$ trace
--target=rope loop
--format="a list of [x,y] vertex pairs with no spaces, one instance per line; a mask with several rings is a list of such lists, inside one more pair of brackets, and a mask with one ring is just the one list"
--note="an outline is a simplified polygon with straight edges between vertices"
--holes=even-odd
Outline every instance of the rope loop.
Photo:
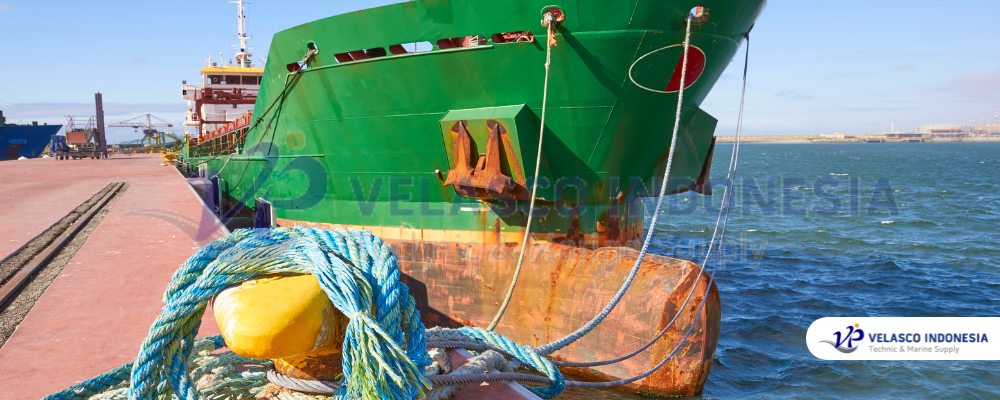
[[501,351],[501,352],[542,373],[548,378],[548,386],[527,388],[540,397],[550,399],[559,395],[565,389],[565,378],[555,365],[547,358],[528,346],[520,345],[501,335],[486,329],[474,327],[463,327],[455,329],[442,329],[436,328],[427,332],[431,340],[454,340],[475,342],[484,344]]
[[326,230],[299,227],[239,230],[206,246],[189,259],[176,273],[166,292],[163,311],[153,324],[131,371],[130,398],[135,399],[175,395],[183,399],[197,399],[197,394],[187,373],[186,363],[207,302],[224,289],[241,282],[272,274],[313,274],[317,277],[323,290],[337,309],[349,318],[343,347],[344,379],[334,398],[357,399],[418,398],[432,387],[422,371],[430,363],[423,334],[424,327],[415,308],[415,302],[401,282],[396,257],[387,244],[367,231],[347,230]]
[[[479,328],[425,330],[414,300],[402,282],[397,258],[388,244],[367,231],[297,227],[238,230],[205,246],[186,261],[175,273],[165,293],[163,310],[153,323],[135,361],[47,397],[53,399],[84,398],[110,390],[120,395],[127,391],[128,399],[172,398],[194,400],[200,396],[195,377],[210,371],[217,362],[201,361],[192,364],[192,353],[206,354],[225,345],[221,337],[194,340],[208,301],[224,290],[242,282],[276,274],[311,274],[316,276],[322,289],[336,308],[348,318],[342,351],[343,378],[338,382],[321,382],[320,389],[330,389],[334,399],[412,399],[426,397],[433,385],[425,372],[431,361],[427,351],[428,336],[437,342],[448,339],[488,350],[495,348],[503,354],[543,373],[546,377],[518,373],[494,374],[455,374],[442,381],[441,388],[491,380],[527,380],[549,385],[530,389],[543,398],[556,397],[565,387],[564,378],[555,365],[529,347],[521,346],[502,336]],[[235,382],[241,387],[267,382],[262,371],[246,382]],[[226,352],[221,358],[247,360]],[[214,396],[212,388],[200,390],[203,395]]]

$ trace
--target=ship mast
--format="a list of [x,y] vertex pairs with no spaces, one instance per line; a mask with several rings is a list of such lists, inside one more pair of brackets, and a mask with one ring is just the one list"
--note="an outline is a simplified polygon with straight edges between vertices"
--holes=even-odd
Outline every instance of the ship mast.
[[245,7],[244,0],[236,0],[230,3],[237,4],[237,37],[239,41],[239,50],[236,56],[238,66],[241,68],[247,68],[251,66],[250,54],[247,50],[247,43],[251,37],[246,34],[245,23]]

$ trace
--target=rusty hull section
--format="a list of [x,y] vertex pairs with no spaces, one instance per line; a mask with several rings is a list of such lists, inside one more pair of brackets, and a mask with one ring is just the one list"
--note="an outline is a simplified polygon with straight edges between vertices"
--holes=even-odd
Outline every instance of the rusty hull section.
[[[675,356],[654,374],[629,386],[631,390],[660,395],[695,395],[701,392],[710,370],[720,331],[720,303],[717,288],[713,286],[708,293],[708,302],[695,321],[695,314],[706,293],[707,276],[699,275],[700,268],[692,262],[648,254],[632,286],[620,304],[600,326],[584,338],[555,354],[560,359],[573,361],[594,361],[622,356],[640,347],[661,331],[677,312],[681,313],[677,323],[655,344],[633,358],[610,366],[565,370],[570,373],[596,379],[621,379],[645,372],[660,362],[676,345],[692,322],[696,324],[690,336]],[[628,247],[603,247],[595,250],[541,241],[531,246],[513,299],[497,331],[521,343],[539,346],[564,336],[583,325],[599,312],[618,289],[634,263],[638,252]],[[478,244],[397,240],[388,240],[397,254],[407,283],[421,310],[428,326],[487,326],[500,305],[517,262],[518,248],[517,244]],[[692,288],[696,284],[694,296],[683,310],[678,310]]]

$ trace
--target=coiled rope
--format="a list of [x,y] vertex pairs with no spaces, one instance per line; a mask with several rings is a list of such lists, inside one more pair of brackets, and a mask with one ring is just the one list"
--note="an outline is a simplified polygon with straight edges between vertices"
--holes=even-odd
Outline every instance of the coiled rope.
[[[210,245],[191,258],[176,274],[166,293],[164,309],[151,328],[131,373],[130,399],[173,394],[185,399],[197,399],[182,363],[189,350],[186,345],[196,332],[207,302],[221,291],[235,284],[269,274],[308,273],[317,276],[321,286],[337,309],[349,318],[344,340],[343,383],[336,397],[353,399],[400,398],[415,398],[431,386],[422,373],[423,367],[430,363],[423,340],[423,326],[416,315],[415,304],[404,285],[398,283],[399,275],[395,257],[385,244],[367,232],[296,229],[238,231]],[[172,390],[166,392],[156,385],[167,378]]]
[[[551,398],[561,393],[565,385],[562,375],[550,361],[530,348],[519,345],[498,334],[477,328],[438,329],[425,332],[413,298],[401,281],[396,257],[387,244],[367,231],[322,229],[299,227],[238,230],[205,246],[186,261],[175,274],[164,295],[165,306],[151,327],[138,356],[134,362],[50,396],[54,399],[86,397],[128,382],[128,398],[133,399],[168,397],[191,400],[199,397],[187,363],[194,348],[200,343],[210,343],[217,348],[223,345],[220,339],[194,340],[208,301],[223,290],[238,283],[274,274],[313,274],[335,307],[349,319],[343,345],[343,378],[337,385],[334,399],[412,399],[424,396],[432,386],[432,381],[424,373],[431,361],[427,354],[426,338],[467,342],[495,348],[546,375],[504,376],[507,381],[520,377],[549,385],[529,388],[542,398]],[[497,377],[487,375],[453,376],[440,380],[442,385],[480,381]]]

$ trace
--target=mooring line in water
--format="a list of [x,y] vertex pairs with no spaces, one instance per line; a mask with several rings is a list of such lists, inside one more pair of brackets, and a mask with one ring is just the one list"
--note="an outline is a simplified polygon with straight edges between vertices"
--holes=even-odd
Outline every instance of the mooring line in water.
[[502,303],[490,324],[486,329],[490,331],[494,330],[499,323],[508,307],[511,300],[521,272],[530,236],[539,178],[547,107],[547,98],[549,83],[552,48],[555,44],[554,37],[555,32],[554,27],[560,22],[550,11],[545,13],[544,20],[548,33],[546,52],[545,72],[538,144],[534,174],[525,229],[515,270]]
[[620,288],[600,313],[579,329],[564,337],[544,345],[538,348],[539,354],[550,354],[571,344],[586,335],[603,322],[610,313],[614,310],[630,287],[639,270],[642,261],[647,253],[649,245],[656,228],[659,215],[662,210],[663,201],[666,196],[669,179],[680,129],[680,121],[683,108],[683,100],[685,91],[688,62],[688,52],[690,48],[690,41],[693,15],[689,14],[686,19],[686,25],[681,67],[680,83],[674,124],[668,156],[661,187],[651,221],[650,226],[636,260],[627,277]]
[[[717,238],[720,266],[724,259],[723,246],[726,231],[732,210],[731,206],[738,163],[742,132],[748,71],[749,55],[749,33],[746,34],[745,62],[743,72],[743,81],[740,96],[736,133],[727,171],[727,183],[722,197],[722,201],[701,268],[683,303],[677,309],[672,318],[657,335],[640,347],[628,354],[611,359],[588,362],[554,361],[557,366],[578,367],[593,367],[614,364],[634,357],[660,340],[666,332],[676,324],[679,317],[690,301],[697,287],[697,283],[705,273]],[[705,291],[699,305],[699,310],[691,324],[693,326],[697,320],[697,314],[700,314],[702,306],[705,302],[714,282],[715,270],[707,273],[708,279]],[[682,339],[678,343],[677,348],[686,340]]]

